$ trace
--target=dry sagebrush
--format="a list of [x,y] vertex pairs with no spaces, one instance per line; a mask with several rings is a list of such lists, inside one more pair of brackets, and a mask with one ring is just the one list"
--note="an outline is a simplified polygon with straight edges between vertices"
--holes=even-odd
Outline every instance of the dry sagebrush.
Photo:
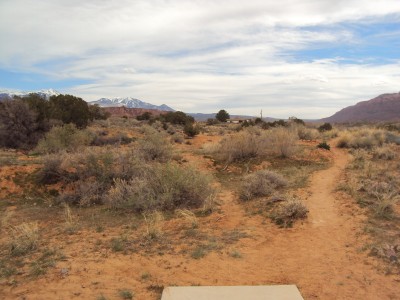
[[261,170],[252,174],[245,176],[239,188],[239,195],[240,199],[245,201],[254,198],[254,197],[267,196],[271,195],[275,190],[287,186],[287,180],[283,178],[280,174],[270,171],[266,170]]

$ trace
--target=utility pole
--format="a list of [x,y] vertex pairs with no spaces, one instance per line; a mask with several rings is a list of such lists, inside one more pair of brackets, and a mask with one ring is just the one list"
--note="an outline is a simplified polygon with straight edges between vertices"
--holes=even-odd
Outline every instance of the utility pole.
[[263,119],[262,112],[262,108],[261,110],[261,114],[260,112],[261,120]]

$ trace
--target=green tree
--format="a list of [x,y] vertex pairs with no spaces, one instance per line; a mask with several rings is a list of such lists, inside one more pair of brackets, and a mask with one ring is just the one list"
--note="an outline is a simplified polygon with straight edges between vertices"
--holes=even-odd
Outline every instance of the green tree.
[[318,127],[318,129],[320,132],[329,131],[333,129],[332,125],[329,123],[324,123],[324,124]]
[[71,123],[75,124],[79,128],[85,128],[88,124],[91,118],[91,114],[89,109],[89,105],[81,98],[70,95],[59,95],[57,96],[51,96],[49,102],[50,100],[51,114],[52,118],[58,119],[67,124]]
[[95,105],[88,105],[89,109],[90,116],[90,120],[106,120],[109,116],[110,118],[110,113],[106,111],[97,104],[93,104]]
[[219,121],[222,122],[226,122],[230,117],[229,113],[225,110],[221,110],[216,114],[215,118]]
[[160,118],[166,122],[173,124],[184,125],[188,123],[194,123],[194,118],[180,111],[176,111],[178,112],[169,112],[165,114],[160,116]]

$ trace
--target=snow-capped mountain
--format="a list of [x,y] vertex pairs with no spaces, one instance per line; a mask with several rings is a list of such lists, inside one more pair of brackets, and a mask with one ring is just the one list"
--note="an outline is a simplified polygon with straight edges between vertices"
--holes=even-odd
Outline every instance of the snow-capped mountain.
[[102,98],[96,101],[93,101],[89,103],[92,104],[97,104],[102,107],[120,107],[124,106],[128,108],[134,108],[153,109],[165,111],[175,111],[172,108],[164,104],[163,104],[159,106],[148,103],[131,97],[121,98],[123,97],[117,97],[115,98]]
[[45,89],[47,90],[33,91],[26,91],[6,90],[0,90],[0,100],[8,99],[12,99],[15,96],[23,97],[29,95],[30,93],[34,93],[48,100],[51,96],[55,96],[60,95],[60,93],[52,89]]

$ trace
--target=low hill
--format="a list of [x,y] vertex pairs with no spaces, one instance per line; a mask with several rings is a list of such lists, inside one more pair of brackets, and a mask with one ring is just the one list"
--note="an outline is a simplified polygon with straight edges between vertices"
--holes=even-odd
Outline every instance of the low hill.
[[392,121],[400,121],[400,93],[394,93],[392,94],[384,94],[370,100],[360,102],[355,105],[347,107],[343,109],[331,116],[326,118],[319,120],[323,122],[337,123],[360,122],[369,122]]

